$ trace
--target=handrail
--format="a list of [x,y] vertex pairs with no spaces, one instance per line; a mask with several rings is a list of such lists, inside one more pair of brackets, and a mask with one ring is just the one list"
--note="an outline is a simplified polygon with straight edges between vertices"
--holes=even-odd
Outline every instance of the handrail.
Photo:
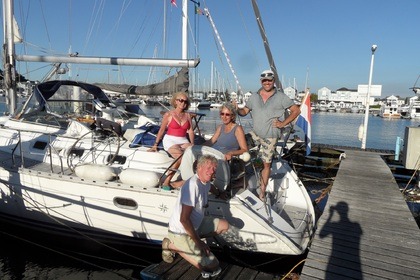
[[[64,174],[64,168],[63,164],[62,157],[59,153],[51,143],[51,137],[53,136],[57,137],[59,135],[55,134],[48,134],[48,145],[50,161],[50,168],[52,173],[53,171],[52,154],[52,150],[57,155],[60,161],[60,164],[61,174]],[[22,146],[21,131],[32,132],[34,131],[26,130],[17,130],[18,134],[18,139],[19,139],[15,146],[12,150],[12,162],[13,166],[16,166],[15,155],[16,150],[19,146],[19,150],[21,159],[21,166],[23,169],[25,165],[24,162],[24,156],[22,148]]]
[[59,173],[64,174],[64,171],[62,157],[59,153],[51,143],[51,134],[49,134],[49,142],[48,144],[49,150],[50,164],[51,172],[53,172],[52,155],[52,149],[57,154],[60,161],[60,166],[61,172]]

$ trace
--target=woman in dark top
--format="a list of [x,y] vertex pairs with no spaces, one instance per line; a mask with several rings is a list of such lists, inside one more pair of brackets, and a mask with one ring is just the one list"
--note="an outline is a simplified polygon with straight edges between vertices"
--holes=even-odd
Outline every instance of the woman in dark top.
[[237,156],[242,154],[248,150],[244,131],[241,125],[236,124],[236,111],[232,104],[228,103],[224,103],[220,108],[220,116],[222,124],[218,126],[214,134],[211,139],[207,141],[206,145],[207,144],[215,149],[220,151],[225,154],[225,160],[231,160],[233,156]]

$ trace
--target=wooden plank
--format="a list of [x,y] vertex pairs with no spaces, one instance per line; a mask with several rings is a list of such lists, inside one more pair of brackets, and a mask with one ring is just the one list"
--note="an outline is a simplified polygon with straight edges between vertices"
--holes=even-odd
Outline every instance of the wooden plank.
[[[348,278],[361,279],[417,279],[420,274],[420,231],[407,205],[389,168],[378,153],[353,150],[345,151],[347,157],[341,163],[326,205],[325,211],[318,223],[318,228],[303,268],[300,279],[344,279]],[[329,212],[330,206],[335,207],[331,216]]]
[[[181,257],[177,256],[174,262],[170,264],[163,262],[149,266],[141,272],[142,277],[149,279],[182,280],[202,279],[201,275],[201,271],[190,264]],[[211,278],[214,279],[225,279],[248,280],[272,280],[280,278],[275,275],[236,265],[221,262],[220,265],[223,271],[216,277]]]

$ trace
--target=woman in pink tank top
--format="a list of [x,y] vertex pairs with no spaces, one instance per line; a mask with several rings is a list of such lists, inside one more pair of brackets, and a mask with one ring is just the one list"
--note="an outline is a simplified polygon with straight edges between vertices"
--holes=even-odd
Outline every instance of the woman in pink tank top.
[[[182,155],[185,149],[194,144],[194,134],[191,117],[187,111],[190,105],[190,100],[185,92],[177,92],[172,96],[171,104],[174,108],[173,110],[166,112],[163,116],[160,128],[157,134],[155,144],[149,151],[157,152],[157,146],[162,139],[163,141],[163,147],[173,158],[177,160],[172,167],[173,169],[177,169],[181,163],[181,159],[178,159]],[[170,172],[165,179],[162,186],[171,186],[171,180],[175,173],[174,172]],[[186,137],[188,133],[189,138]]]

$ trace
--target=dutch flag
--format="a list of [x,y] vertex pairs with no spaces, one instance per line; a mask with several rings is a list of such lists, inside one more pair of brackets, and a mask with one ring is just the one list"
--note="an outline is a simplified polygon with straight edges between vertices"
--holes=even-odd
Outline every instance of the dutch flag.
[[303,131],[305,134],[306,151],[306,155],[309,155],[311,152],[311,110],[310,93],[306,93],[306,94],[303,99],[300,107],[301,113],[298,117],[296,123],[296,125],[300,127]]

